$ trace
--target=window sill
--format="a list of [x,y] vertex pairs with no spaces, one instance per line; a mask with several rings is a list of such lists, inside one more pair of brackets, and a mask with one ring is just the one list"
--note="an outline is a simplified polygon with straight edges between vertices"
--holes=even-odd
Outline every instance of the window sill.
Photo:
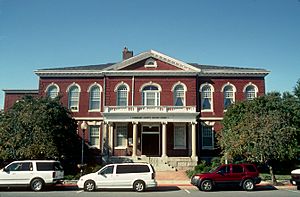
[[119,150],[124,150],[128,148],[129,147],[123,146],[117,146],[119,147],[114,147],[114,149]]
[[88,110],[88,112],[101,112],[101,110]]

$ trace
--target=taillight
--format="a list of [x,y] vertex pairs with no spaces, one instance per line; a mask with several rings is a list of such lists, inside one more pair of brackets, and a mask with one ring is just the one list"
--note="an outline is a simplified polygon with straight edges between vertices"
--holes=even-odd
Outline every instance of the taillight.
[[56,174],[56,172],[53,172],[52,177],[55,178]]
[[155,173],[152,173],[152,174],[151,178],[154,179],[155,179]]

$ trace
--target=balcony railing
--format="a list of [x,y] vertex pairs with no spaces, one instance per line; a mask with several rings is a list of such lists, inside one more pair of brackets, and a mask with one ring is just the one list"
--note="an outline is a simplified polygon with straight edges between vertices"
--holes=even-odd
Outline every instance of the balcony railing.
[[184,112],[189,113],[195,113],[196,111],[196,110],[195,106],[105,106],[104,108],[104,112],[107,113],[134,113],[147,112],[151,113],[155,112],[166,113],[176,113],[176,112],[180,113]]

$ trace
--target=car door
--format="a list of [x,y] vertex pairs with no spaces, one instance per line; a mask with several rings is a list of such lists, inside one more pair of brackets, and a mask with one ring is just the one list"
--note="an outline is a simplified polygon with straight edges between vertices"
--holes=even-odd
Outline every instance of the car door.
[[218,185],[223,186],[229,184],[230,182],[229,183],[230,177],[230,165],[224,165],[220,167],[215,171],[214,180],[214,182]]
[[3,170],[1,172],[0,178],[2,183],[6,185],[28,185],[33,175],[33,173],[32,162],[14,162],[9,165]]
[[95,174],[95,178],[94,180],[96,184],[97,188],[110,188],[114,187],[114,165],[108,165],[110,166],[106,166],[99,171]]
[[233,184],[238,185],[239,185],[239,184],[242,180],[242,179],[245,175],[244,168],[240,165],[233,164],[232,166],[231,175],[231,179],[233,183]]

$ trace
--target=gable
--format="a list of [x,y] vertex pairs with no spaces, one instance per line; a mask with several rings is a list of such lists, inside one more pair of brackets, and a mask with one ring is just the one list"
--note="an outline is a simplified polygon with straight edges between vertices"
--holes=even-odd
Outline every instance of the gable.
[[[149,58],[135,63],[131,65],[129,65],[125,67],[120,69],[121,70],[139,70],[148,71],[146,70],[153,71],[172,70],[181,71],[179,70],[185,71],[181,68],[179,68],[175,66],[157,59],[153,58]],[[154,62],[154,64],[148,64],[148,62]]]
[[[120,70],[142,70],[147,71],[147,70],[151,71],[155,70],[160,71],[160,70],[164,71],[169,70],[179,71],[200,72],[200,69],[191,65],[163,54],[155,51],[153,50],[149,50],[151,51],[144,52],[135,56],[134,56],[119,63],[113,65],[105,69],[105,70],[110,71],[115,70],[113,71]],[[152,59],[156,61],[157,66],[153,67],[149,66],[145,66],[145,63],[150,59]]]

